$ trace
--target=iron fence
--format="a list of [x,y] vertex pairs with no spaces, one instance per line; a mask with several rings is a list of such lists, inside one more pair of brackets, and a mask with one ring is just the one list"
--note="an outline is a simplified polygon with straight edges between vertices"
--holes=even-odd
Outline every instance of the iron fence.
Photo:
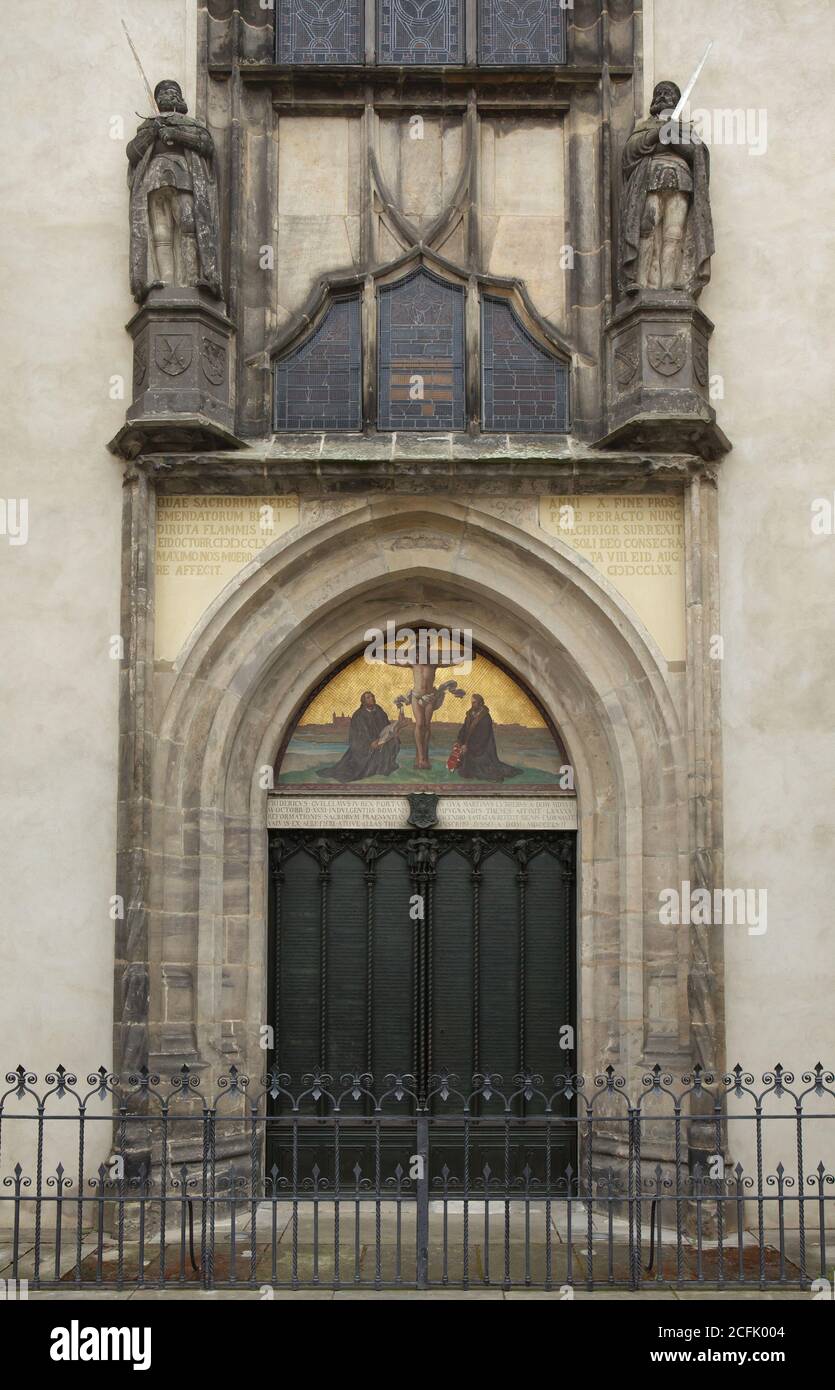
[[804,1287],[831,1274],[835,1193],[835,1076],[819,1064],[799,1080],[779,1065],[757,1084],[740,1066],[719,1078],[696,1069],[676,1082],[657,1065],[633,1089],[611,1068],[587,1082],[580,1076],[517,1075],[508,1087],[497,1074],[481,1073],[463,1090],[455,1076],[440,1071],[421,1095],[409,1074],[390,1075],[376,1088],[371,1074],[310,1072],[295,1087],[288,1075],[271,1071],[256,1087],[232,1066],[209,1093],[187,1066],[166,1084],[144,1069],[122,1081],[101,1067],[82,1084],[61,1066],[42,1084],[22,1066],[7,1075],[8,1088],[0,1099],[0,1278],[28,1282],[30,1288],[165,1287],[332,1288],[524,1287],[558,1290],[649,1287]]

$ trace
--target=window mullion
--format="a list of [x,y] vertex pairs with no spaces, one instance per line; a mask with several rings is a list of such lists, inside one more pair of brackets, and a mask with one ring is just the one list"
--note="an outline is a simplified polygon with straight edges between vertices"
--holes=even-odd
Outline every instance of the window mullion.
[[475,65],[478,61],[478,19],[477,14],[478,0],[465,0],[464,32],[466,61],[468,65]]

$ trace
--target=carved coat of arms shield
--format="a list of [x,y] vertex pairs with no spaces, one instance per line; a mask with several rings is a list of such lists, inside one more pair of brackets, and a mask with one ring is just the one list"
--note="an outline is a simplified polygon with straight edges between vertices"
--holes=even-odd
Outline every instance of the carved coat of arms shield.
[[637,370],[639,362],[639,354],[637,345],[634,340],[622,343],[614,352],[614,372],[617,385],[621,388],[626,387],[633,379]]
[[134,393],[138,391],[142,384],[146,375],[148,362],[147,341],[140,340],[135,343],[134,354],[133,381]]
[[170,376],[180,375],[188,369],[192,362],[193,346],[191,335],[187,334],[168,334],[157,337],[155,344],[155,362],[159,369],[164,373]]
[[437,824],[437,808],[438,798],[437,794],[425,793],[413,793],[408,796],[410,811],[407,823],[421,829],[425,829]]
[[202,344],[202,355],[201,359],[203,371],[207,379],[214,384],[220,384],[224,377],[226,365],[226,351],[224,346],[204,336]]
[[666,335],[647,335],[647,354],[649,363],[653,370],[664,376],[671,376],[677,374],[685,364],[687,347],[686,337],[683,333]]

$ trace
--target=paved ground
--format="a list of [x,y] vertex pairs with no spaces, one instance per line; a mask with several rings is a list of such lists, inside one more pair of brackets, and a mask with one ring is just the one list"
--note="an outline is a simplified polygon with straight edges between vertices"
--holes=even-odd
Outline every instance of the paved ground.
[[[786,1232],[781,1253],[776,1232],[766,1231],[762,1254],[754,1231],[726,1238],[722,1262],[726,1280],[743,1275],[748,1287],[722,1290],[701,1285],[715,1282],[720,1266],[716,1241],[684,1242],[682,1261],[683,1280],[699,1281],[695,1287],[676,1288],[675,1231],[662,1230],[661,1248],[640,1292],[604,1287],[590,1291],[583,1287],[590,1271],[597,1283],[626,1282],[629,1269],[626,1224],[618,1218],[610,1224],[595,1213],[590,1240],[584,1207],[569,1229],[562,1213],[551,1219],[549,1242],[543,1209],[533,1204],[527,1224],[523,1211],[512,1212],[508,1244],[512,1290],[502,1290],[506,1235],[503,1205],[484,1213],[483,1204],[471,1203],[467,1232],[467,1266],[471,1288],[437,1287],[425,1292],[402,1289],[374,1290],[375,1275],[387,1283],[412,1277],[415,1265],[415,1225],[391,1203],[381,1204],[378,1249],[375,1205],[364,1207],[357,1227],[353,1202],[341,1203],[338,1242],[335,1238],[332,1206],[322,1210],[314,1249],[312,1211],[303,1209],[294,1230],[289,1203],[277,1224],[273,1243],[270,1204],[259,1207],[253,1234],[248,1213],[238,1219],[233,1237],[228,1220],[216,1222],[215,1278],[250,1280],[254,1251],[256,1288],[202,1291],[199,1274],[191,1266],[180,1220],[169,1221],[164,1258],[165,1278],[175,1286],[164,1289],[80,1290],[71,1288],[28,1292],[29,1299],[190,1300],[462,1300],[573,1299],[585,1301],[811,1300],[813,1294],[800,1288],[799,1239],[797,1232]],[[434,1203],[430,1219],[430,1280],[461,1285],[464,1268],[464,1212]],[[119,1249],[109,1237],[101,1255],[85,1231],[80,1253],[84,1282],[116,1279]],[[58,1268],[61,1280],[73,1280],[77,1256],[76,1231],[72,1225],[63,1232]],[[160,1241],[148,1238],[141,1254],[145,1279],[156,1282],[160,1274]],[[130,1284],[139,1274],[140,1246],[127,1237],[123,1249],[123,1278]],[[21,1236],[18,1248],[18,1279],[34,1278],[34,1244]],[[41,1243],[40,1277],[55,1278],[57,1252],[50,1236]],[[0,1279],[14,1278],[12,1244],[7,1235],[0,1238]],[[811,1279],[820,1269],[820,1242],[806,1240],[806,1272]],[[348,1288],[289,1289],[294,1270],[301,1283],[333,1283],[339,1249],[338,1280]],[[763,1269],[768,1282],[781,1282],[785,1287],[763,1290],[757,1287]],[[546,1282],[549,1266],[553,1292],[524,1286]],[[646,1230],[642,1245],[642,1266],[650,1263]],[[199,1260],[200,1221],[195,1217],[195,1241]],[[835,1262],[835,1233],[826,1264]]]
[[[270,1299],[278,1301],[368,1301],[428,1300],[433,1301],[523,1301],[538,1300],[565,1301],[565,1295],[557,1292],[514,1290],[487,1290],[321,1291],[317,1290],[271,1291]],[[811,1301],[812,1295],[807,1291],[796,1290],[719,1292],[664,1289],[640,1292],[575,1290],[574,1301],[617,1301],[621,1302],[670,1301]],[[185,1289],[181,1290],[129,1291],[33,1291],[28,1294],[29,1301],[263,1301],[265,1296],[257,1290],[218,1290],[209,1292]]]

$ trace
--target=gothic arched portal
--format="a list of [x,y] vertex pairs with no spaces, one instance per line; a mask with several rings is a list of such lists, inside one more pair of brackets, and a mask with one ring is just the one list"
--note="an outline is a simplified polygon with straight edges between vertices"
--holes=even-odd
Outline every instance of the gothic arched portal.
[[264,1070],[259,1033],[267,1017],[267,805],[273,764],[311,690],[360,650],[367,629],[421,621],[470,629],[479,648],[534,692],[548,720],[563,736],[575,783],[579,819],[577,1068],[594,1071],[610,1062],[634,1074],[652,1056],[685,1056],[701,1021],[691,1015],[687,934],[656,928],[658,886],[687,875],[690,851],[684,676],[670,672],[655,643],[623,600],[575,551],[480,509],[446,500],[390,497],[339,508],[329,518],[303,521],[297,532],[271,546],[220,595],[195,629],[171,672],[159,680],[151,799],[149,1056],[157,1068],[185,1059],[216,1067],[234,1061],[253,1075]]

